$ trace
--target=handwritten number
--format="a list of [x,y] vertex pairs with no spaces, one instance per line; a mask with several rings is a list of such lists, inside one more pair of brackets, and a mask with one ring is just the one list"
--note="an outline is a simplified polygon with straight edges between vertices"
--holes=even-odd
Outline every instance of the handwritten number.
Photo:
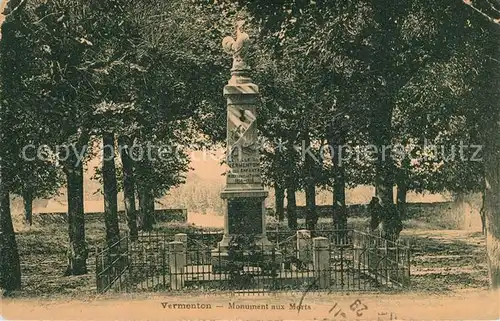
[[335,303],[335,305],[329,310],[329,314],[330,313],[334,310],[337,305],[337,303]]
[[360,311],[367,310],[367,306],[363,304],[362,303],[359,299],[357,299],[350,305],[350,309],[353,311],[355,311],[357,316],[361,317],[364,314]]
[[340,310],[334,315],[335,317],[340,313],[342,317],[345,317],[346,316],[344,312],[341,311],[343,310]]

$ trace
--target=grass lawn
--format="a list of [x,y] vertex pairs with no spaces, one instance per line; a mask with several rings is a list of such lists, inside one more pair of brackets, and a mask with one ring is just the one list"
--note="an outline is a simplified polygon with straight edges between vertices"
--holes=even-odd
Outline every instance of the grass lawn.
[[[474,233],[466,231],[440,230],[430,224],[411,220],[405,223],[405,229],[402,233],[403,238],[409,240],[412,249],[411,264],[412,285],[410,291],[423,292],[442,292],[455,291],[463,289],[486,289],[488,284],[484,237],[479,233]],[[21,261],[23,289],[14,295],[21,297],[76,297],[95,294],[95,248],[104,244],[105,231],[104,222],[87,222],[86,227],[86,236],[90,251],[88,262],[89,273],[85,275],[64,277],[63,273],[66,267],[67,226],[62,222],[51,222],[42,226],[38,225],[18,230],[17,239]],[[191,225],[170,223],[157,226],[157,231],[168,231],[175,233],[192,231],[200,228]],[[367,223],[364,219],[354,219],[349,221],[350,225],[363,230]],[[285,224],[269,221],[269,229],[286,229]],[[329,224],[327,219],[320,219],[319,228],[327,229]],[[121,224],[121,228],[126,228],[125,224]],[[216,227],[209,230],[218,230]]]

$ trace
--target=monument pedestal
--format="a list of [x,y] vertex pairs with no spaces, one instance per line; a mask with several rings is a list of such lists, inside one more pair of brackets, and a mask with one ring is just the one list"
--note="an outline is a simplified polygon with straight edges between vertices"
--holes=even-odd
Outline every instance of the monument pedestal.
[[[233,239],[239,236],[251,236],[255,239],[249,241],[254,243],[252,244],[243,245],[249,249],[253,247],[254,251],[243,251],[243,255],[248,257],[245,263],[246,266],[269,266],[272,262],[274,266],[280,265],[283,259],[281,253],[275,249],[273,244],[267,239],[265,228],[265,199],[269,193],[261,187],[257,188],[243,190],[234,188],[230,189],[226,188],[220,195],[226,202],[225,224],[223,239],[219,242],[217,248],[211,251],[212,270],[215,272],[225,271],[234,259],[230,257],[229,248]],[[251,258],[256,255],[261,258],[260,262],[253,262]]]

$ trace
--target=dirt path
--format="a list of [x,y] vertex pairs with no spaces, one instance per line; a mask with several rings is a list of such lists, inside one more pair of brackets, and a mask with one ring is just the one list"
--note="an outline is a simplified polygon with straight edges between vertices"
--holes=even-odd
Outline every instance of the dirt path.
[[459,230],[423,230],[407,229],[401,234],[411,242],[411,276],[412,288],[416,290],[442,292],[476,288],[478,290],[488,288],[488,276],[485,249],[485,242],[484,237],[481,233]]
[[[302,301],[303,310],[294,309],[292,305],[299,305],[302,294],[267,296],[173,296],[149,295],[92,297],[71,301],[62,299],[46,300],[3,300],[0,312],[5,320],[267,320],[391,320],[391,312],[393,320],[494,320],[500,318],[500,292],[474,291],[464,291],[447,296],[422,294],[390,294],[381,295],[371,294],[331,295],[307,294]],[[356,311],[363,315],[357,317]],[[278,305],[284,308],[277,310]]]

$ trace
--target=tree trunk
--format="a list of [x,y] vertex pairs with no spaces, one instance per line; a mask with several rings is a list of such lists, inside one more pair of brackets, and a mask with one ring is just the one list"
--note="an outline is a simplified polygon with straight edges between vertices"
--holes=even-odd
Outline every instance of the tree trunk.
[[30,226],[32,225],[32,219],[33,199],[33,195],[32,190],[28,188],[23,191],[23,195],[24,215],[24,219],[26,224]]
[[284,221],[284,206],[285,190],[280,185],[276,184],[275,185],[275,203],[276,215],[278,219],[280,222]]
[[139,209],[137,218],[137,222],[138,230],[143,231],[144,229],[144,222],[145,204],[144,193],[143,188],[138,188],[138,205]]
[[337,230],[336,235],[336,244],[344,244],[348,241],[344,238],[346,238],[347,220],[347,213],[345,201],[345,171],[343,166],[339,157],[334,156],[332,165],[333,177],[333,209],[332,218],[333,228]]
[[[311,231],[315,230],[316,225],[318,220],[316,208],[316,196],[314,170],[314,161],[310,155],[306,155],[304,163],[307,175],[306,180],[306,185],[305,189],[306,197],[306,228]],[[306,130],[305,139],[305,143],[304,145],[307,149],[310,145],[310,139],[309,134]]]
[[[335,229],[347,229],[347,213],[345,201],[345,188],[344,173],[340,174],[335,181],[333,189],[334,189],[333,196],[333,225]],[[339,169],[343,172],[345,170]]]
[[296,192],[294,187],[289,186],[287,189],[286,193],[287,201],[287,214],[288,226],[291,231],[297,230],[298,223],[297,225],[297,210],[296,199]]
[[333,150],[332,165],[333,187],[333,206],[332,221],[334,229],[343,230],[347,228],[347,218],[345,190],[345,169],[343,165],[340,153],[338,151],[341,146],[343,141],[340,137],[334,138],[334,134],[332,131],[332,136],[330,139],[329,143]]
[[375,123],[374,138],[378,150],[376,166],[375,180],[376,196],[379,198],[381,207],[380,212],[381,216],[380,218],[382,223],[381,230],[383,237],[389,239],[394,240],[398,238],[402,228],[402,222],[394,203],[393,189],[394,185],[394,166],[391,154],[391,125],[392,109],[385,106],[393,102],[383,99],[383,104],[380,105],[382,110],[377,113],[378,118],[374,118]]
[[485,193],[483,190],[482,195],[482,204],[479,212],[481,220],[482,234],[485,235],[486,235],[486,228],[485,211]]
[[1,176],[4,174],[0,163],[0,259],[0,288],[7,292],[21,289],[21,273],[18,249],[14,231],[10,209],[10,201],[8,189],[5,183],[5,177]]
[[482,71],[482,80],[477,95],[479,101],[483,107],[482,111],[484,116],[482,126],[482,133],[484,145],[484,211],[486,230],[486,248],[488,264],[490,287],[495,290],[500,289],[500,115],[498,87],[498,81],[500,78],[500,67],[497,60],[492,57],[498,57],[499,53],[498,38],[498,30],[496,25],[492,24],[487,24],[490,29],[484,28],[488,33],[488,42],[483,45],[486,51],[491,57],[484,57],[486,62]]
[[485,154],[485,175],[484,208],[486,227],[486,243],[490,284],[491,288],[496,289],[500,289],[500,125],[500,118],[498,114],[492,119],[497,120],[491,122],[489,127],[490,133],[486,135]]
[[118,139],[119,149],[121,158],[123,171],[123,180],[124,202],[128,228],[131,241],[137,240],[138,236],[137,219],[137,215],[135,199],[135,181],[133,171],[133,160],[130,156],[130,151],[129,146],[131,146],[130,138],[123,136]]
[[79,161],[74,153],[70,152],[70,162],[66,165],[65,169],[67,180],[68,223],[69,229],[69,235],[68,266],[65,275],[81,275],[87,273],[87,268],[86,261],[88,257],[88,250],[86,245],[85,236],[84,200],[83,181],[83,160]]
[[114,133],[103,133],[103,163],[102,167],[104,191],[104,215],[106,231],[106,241],[109,248],[113,247],[116,249],[120,247],[116,245],[120,241],[117,199],[117,184],[115,162]]
[[393,240],[397,239],[402,229],[402,222],[393,200],[393,184],[387,182],[387,178],[383,175],[387,175],[385,170],[381,171],[377,170],[377,176],[379,180],[376,184],[376,195],[380,201],[380,210],[379,212],[381,224],[381,232],[383,237],[388,239]]
[[407,183],[406,185],[403,181],[399,181],[397,187],[397,209],[399,213],[401,220],[403,220],[407,218],[407,205],[406,201],[407,195]]
[[315,196],[316,196],[315,192],[316,192],[314,183],[309,182],[307,183],[306,192],[306,228],[309,230],[315,230],[318,218],[317,216],[316,207],[316,201]]
[[150,188],[146,186],[144,186],[139,189],[139,202],[140,212],[139,229],[145,231],[150,231],[153,229],[154,219],[154,197]]
[[373,196],[368,206],[368,210],[370,217],[370,224],[369,229],[371,233],[375,232],[379,226],[381,220],[380,215],[381,217],[381,208],[379,199],[375,196],[374,198]]

